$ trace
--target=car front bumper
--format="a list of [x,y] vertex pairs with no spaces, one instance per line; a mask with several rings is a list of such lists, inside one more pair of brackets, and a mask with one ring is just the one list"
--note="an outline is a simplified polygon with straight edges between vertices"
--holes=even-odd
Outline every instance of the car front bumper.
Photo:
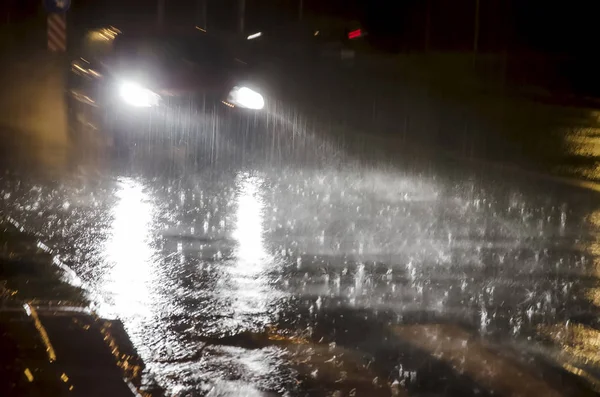
[[72,102],[76,103],[76,111],[85,112],[88,120],[92,120],[100,132],[116,136],[125,136],[131,140],[146,139],[173,141],[212,133],[216,131],[234,133],[238,129],[260,125],[264,119],[265,111],[240,108],[221,100],[217,96],[203,95],[193,95],[174,97],[164,97],[157,106],[147,107],[134,107],[115,99],[102,101],[92,100],[89,96],[79,93],[71,96]]

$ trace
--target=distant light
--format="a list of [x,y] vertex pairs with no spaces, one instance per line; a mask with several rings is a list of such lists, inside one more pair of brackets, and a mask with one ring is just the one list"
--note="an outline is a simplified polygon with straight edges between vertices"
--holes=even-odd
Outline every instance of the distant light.
[[207,31],[204,29],[198,26],[195,26],[196,29],[202,32],[206,33]]
[[261,32],[257,32],[257,33],[250,35],[247,37],[247,40],[251,40],[262,36],[262,33]]
[[73,67],[73,68],[78,70],[83,73],[86,74],[88,73],[88,71],[75,63],[74,61],[72,65]]
[[29,368],[26,368],[24,371],[24,373],[27,378],[29,382],[33,382],[34,378]]
[[349,39],[353,39],[358,38],[362,36],[362,31],[361,29],[357,29],[348,33],[348,37]]
[[114,39],[117,35],[121,33],[121,31],[117,29],[116,29],[111,26],[112,27],[107,28],[103,30],[106,35],[112,39]]
[[95,32],[90,32],[89,37],[90,40],[93,41],[110,41],[111,39],[110,37],[103,32],[101,31],[93,31]]
[[320,32],[318,31],[320,30],[318,30],[314,32],[314,36],[318,36]]
[[30,314],[34,321],[34,325],[36,328],[46,348],[46,352],[48,356],[49,362],[56,362],[56,354],[54,350],[47,334],[46,330],[39,319],[37,312],[31,305],[28,305],[31,314]]

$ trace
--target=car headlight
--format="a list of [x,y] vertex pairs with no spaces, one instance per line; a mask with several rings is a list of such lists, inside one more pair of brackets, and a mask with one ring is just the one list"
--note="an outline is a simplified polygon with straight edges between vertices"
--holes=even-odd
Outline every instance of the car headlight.
[[119,93],[123,101],[132,106],[137,107],[149,107],[154,106],[159,104],[160,96],[152,91],[141,86],[135,83],[129,82],[123,82],[119,87]]
[[263,96],[259,93],[247,87],[234,87],[229,96],[228,101],[234,105],[244,108],[258,110],[263,109],[265,104]]

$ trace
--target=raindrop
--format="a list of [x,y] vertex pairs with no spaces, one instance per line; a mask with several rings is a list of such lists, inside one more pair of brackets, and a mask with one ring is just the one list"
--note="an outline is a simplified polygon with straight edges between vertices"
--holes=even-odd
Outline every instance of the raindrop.
[[336,289],[338,293],[339,292],[341,285],[341,277],[339,274],[335,276],[333,284]]
[[409,374],[409,380],[412,382],[416,382],[417,378],[417,371],[410,371]]
[[552,305],[552,297],[550,292],[548,290],[545,294],[545,300],[547,305],[550,306]]
[[360,263],[358,267],[357,272],[355,276],[355,283],[356,293],[360,293],[364,284],[365,280],[365,268],[364,264]]
[[413,261],[410,261],[407,266],[407,268],[409,275],[410,279],[414,282],[416,278],[416,269],[412,262]]
[[489,323],[488,313],[485,307],[482,304],[480,315],[481,315],[480,324],[480,328],[481,332],[485,332]]
[[526,312],[527,316],[529,320],[530,321],[531,321],[534,313],[534,307],[532,306],[528,308]]
[[520,331],[522,323],[522,321],[521,319],[517,317],[518,318],[512,318],[510,319],[510,323],[512,327],[512,331],[513,335],[517,335]]

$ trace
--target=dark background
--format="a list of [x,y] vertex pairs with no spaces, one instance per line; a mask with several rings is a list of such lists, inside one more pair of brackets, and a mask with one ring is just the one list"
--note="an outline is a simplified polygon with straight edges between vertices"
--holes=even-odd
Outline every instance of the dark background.
[[[245,32],[280,28],[309,26],[316,17],[330,17],[360,23],[370,34],[362,40],[370,50],[384,54],[406,54],[438,52],[489,54],[504,58],[495,62],[495,68],[506,69],[504,73],[518,85],[525,84],[543,85],[552,90],[558,89],[588,96],[600,96],[600,80],[597,76],[600,65],[597,49],[598,36],[597,21],[600,9],[596,1],[552,2],[533,0],[303,0],[303,19],[299,20],[299,0],[246,0]],[[157,19],[157,0],[73,0],[68,16],[70,29],[69,40],[88,27],[111,24],[122,28],[135,25],[154,25]],[[45,48],[45,11],[40,0],[4,0],[0,5],[0,38],[2,46],[9,45],[21,52],[33,47]],[[239,0],[165,0],[165,25],[207,25],[210,30],[237,32],[239,24]]]
[[[600,7],[592,1],[555,2],[532,0],[405,0],[398,1],[377,0],[303,0],[304,16],[313,14],[330,15],[359,20],[371,32],[370,41],[391,51],[445,50],[462,51],[472,50],[473,46],[477,6],[479,2],[479,37],[478,50],[483,51],[538,51],[592,56],[598,37],[597,23]],[[70,13],[85,19],[89,22],[107,20],[154,19],[156,14],[156,2],[145,0],[73,0]],[[247,25],[278,25],[292,22],[297,19],[299,0],[246,0]],[[4,0],[0,5],[0,20],[3,25],[20,23],[43,13],[42,0]],[[207,0],[208,23],[224,28],[236,28],[238,0]],[[170,21],[202,20],[203,0],[166,0],[166,16]]]

